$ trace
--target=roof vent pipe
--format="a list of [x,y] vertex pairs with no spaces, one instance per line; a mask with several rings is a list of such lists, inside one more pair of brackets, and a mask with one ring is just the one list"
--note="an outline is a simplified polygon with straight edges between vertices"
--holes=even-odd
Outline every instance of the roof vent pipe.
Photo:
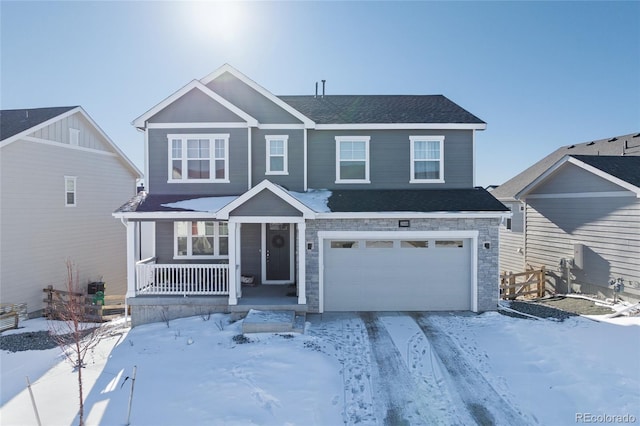
[[322,81],[322,96],[324,99],[325,93],[325,86],[326,80],[322,79],[324,80],[320,80]]
[[315,96],[313,97],[317,98],[318,94],[318,82],[315,82]]

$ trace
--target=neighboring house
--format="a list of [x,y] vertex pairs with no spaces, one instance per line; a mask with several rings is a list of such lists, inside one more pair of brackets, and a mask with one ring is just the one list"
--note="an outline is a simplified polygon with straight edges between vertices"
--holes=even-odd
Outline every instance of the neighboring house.
[[[504,221],[500,230],[500,271],[521,272],[530,267],[535,268],[545,265],[548,273],[548,282],[556,292],[579,292],[608,297],[613,296],[610,280],[622,283],[622,296],[632,300],[640,298],[640,177],[640,133],[636,133],[562,147],[494,190],[492,194],[512,210],[513,217]],[[571,273],[567,277],[567,262]]]
[[17,304],[25,303],[30,316],[38,315],[43,309],[44,288],[50,285],[58,289],[63,289],[67,282],[66,259],[77,265],[78,283],[83,286],[92,281],[105,281],[107,294],[126,294],[126,263],[125,226],[113,220],[112,211],[126,198],[136,194],[136,179],[141,178],[141,173],[125,156],[80,106],[6,110],[0,112],[0,303]]
[[[194,80],[132,122],[144,132],[148,192],[133,198],[113,214],[128,223],[129,288],[127,293],[134,325],[214,309],[225,311],[243,310],[276,301],[256,295],[288,287],[290,298],[280,307],[306,311],[464,310],[481,311],[496,309],[498,294],[498,226],[508,209],[483,189],[474,187],[474,133],[485,128],[484,122],[443,96],[276,96],[227,64],[200,80]],[[137,249],[150,243],[138,238],[141,224],[155,224],[154,254],[144,260]],[[251,281],[259,287],[248,287],[240,284]]]

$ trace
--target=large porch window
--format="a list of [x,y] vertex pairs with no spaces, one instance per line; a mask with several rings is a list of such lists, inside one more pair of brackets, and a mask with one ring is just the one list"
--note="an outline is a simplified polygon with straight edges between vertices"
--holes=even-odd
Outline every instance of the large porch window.
[[179,221],[174,223],[174,258],[220,259],[221,258],[228,258],[229,239],[227,222],[201,221]]

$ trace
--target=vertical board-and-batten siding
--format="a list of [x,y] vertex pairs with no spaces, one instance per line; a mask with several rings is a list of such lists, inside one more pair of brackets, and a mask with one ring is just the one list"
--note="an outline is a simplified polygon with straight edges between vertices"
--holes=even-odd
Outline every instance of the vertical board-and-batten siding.
[[93,126],[79,113],[76,113],[60,119],[28,135],[36,138],[66,144],[70,144],[70,129],[75,129],[79,130],[78,141],[78,146],[103,151],[113,152],[113,149],[98,136],[93,130]]
[[[598,197],[596,192],[625,191],[621,187],[576,167],[572,166],[561,170],[527,196],[526,225],[526,262],[535,266],[546,265],[559,291],[566,291],[566,274],[558,269],[560,258],[574,258],[574,244],[584,244],[584,268],[574,268],[572,276],[574,288],[586,292],[607,293],[609,279],[622,278],[626,282],[625,292],[640,297],[640,200],[630,191],[627,196],[613,197]],[[562,198],[560,189],[571,189],[572,198]],[[543,194],[554,194],[553,198],[545,198]],[[579,192],[585,192],[584,196],[576,197]]]
[[[414,189],[437,188],[441,189],[468,188],[473,186],[473,131],[469,130],[349,130],[343,131],[311,130],[308,137],[308,158],[310,159],[308,167],[308,183],[310,188],[339,189]],[[410,183],[410,135],[444,136],[444,183]],[[369,136],[370,184],[336,184],[336,136]]]
[[[20,140],[2,148],[1,156],[0,177],[2,199],[0,223],[2,267],[0,273],[2,303],[27,303],[29,313],[43,309],[43,288],[49,285],[62,290],[67,280],[65,262],[68,258],[77,266],[80,286],[85,287],[89,281],[105,280],[107,294],[126,294],[126,231],[122,223],[112,217],[112,213],[122,202],[135,194],[135,177],[118,157],[74,149],[64,144],[46,144]],[[65,207],[65,176],[77,177],[77,207]]]

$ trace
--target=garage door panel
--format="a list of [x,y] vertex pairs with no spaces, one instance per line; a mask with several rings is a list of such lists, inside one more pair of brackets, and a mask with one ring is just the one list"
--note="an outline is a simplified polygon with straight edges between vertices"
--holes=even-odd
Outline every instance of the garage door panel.
[[429,248],[401,248],[400,242],[396,240],[394,248],[365,248],[366,244],[359,244],[357,248],[332,248],[330,241],[324,246],[324,310],[329,311],[362,310],[378,311],[393,310],[469,310],[471,301],[470,240],[464,240],[464,247],[436,247],[432,244]]

